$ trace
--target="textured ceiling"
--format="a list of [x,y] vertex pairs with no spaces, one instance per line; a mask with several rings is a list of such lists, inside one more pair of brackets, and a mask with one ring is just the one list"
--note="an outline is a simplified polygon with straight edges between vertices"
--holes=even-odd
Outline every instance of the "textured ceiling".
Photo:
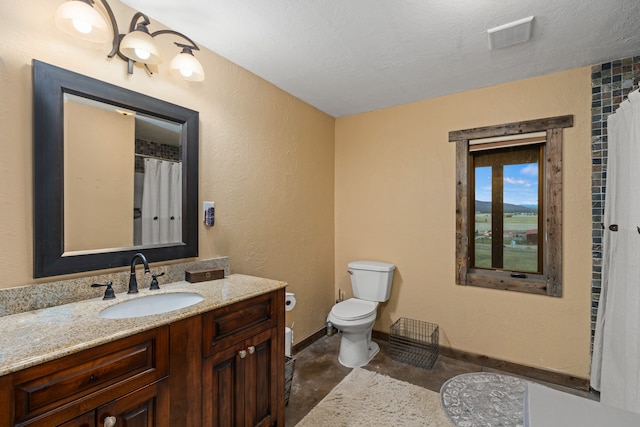
[[[298,0],[250,1],[246,0],[121,0],[126,4],[171,28],[187,35],[200,44],[334,117],[364,112],[424,99],[640,54],[640,0]],[[532,38],[529,42],[497,50],[488,49],[487,29],[534,15]],[[216,79],[209,70],[206,78]]]

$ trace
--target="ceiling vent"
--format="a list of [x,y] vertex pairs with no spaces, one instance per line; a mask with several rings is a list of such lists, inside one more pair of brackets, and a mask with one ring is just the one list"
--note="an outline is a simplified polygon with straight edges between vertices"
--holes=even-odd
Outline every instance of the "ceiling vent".
[[489,45],[490,49],[498,49],[528,41],[530,39],[532,30],[532,22],[535,16],[531,16],[487,30],[489,41]]

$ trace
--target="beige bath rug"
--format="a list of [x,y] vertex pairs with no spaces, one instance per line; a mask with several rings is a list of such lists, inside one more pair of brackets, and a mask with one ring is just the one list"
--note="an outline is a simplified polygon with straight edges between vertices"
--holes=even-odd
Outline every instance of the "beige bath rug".
[[346,377],[316,406],[298,423],[296,427],[342,427],[361,426],[452,427],[441,408],[439,394],[430,390],[363,369],[356,368]]

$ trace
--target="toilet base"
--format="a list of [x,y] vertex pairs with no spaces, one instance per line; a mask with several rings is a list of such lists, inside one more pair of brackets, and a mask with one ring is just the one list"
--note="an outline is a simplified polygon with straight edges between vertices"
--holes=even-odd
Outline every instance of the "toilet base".
[[[341,331],[341,338],[339,355],[338,360],[343,366],[351,368],[359,367],[367,365],[372,358],[379,352],[379,345],[371,340],[372,329],[376,318],[376,311],[372,311],[368,316],[351,320],[345,320],[335,316],[332,309],[327,318],[337,329]],[[377,302],[371,309],[377,307]]]
[[340,350],[338,360],[340,364],[346,367],[351,368],[361,367],[366,365],[378,354],[380,349],[378,344],[370,339],[370,336],[364,335],[365,340],[359,339],[353,340],[354,336],[347,336],[343,334],[341,341]]

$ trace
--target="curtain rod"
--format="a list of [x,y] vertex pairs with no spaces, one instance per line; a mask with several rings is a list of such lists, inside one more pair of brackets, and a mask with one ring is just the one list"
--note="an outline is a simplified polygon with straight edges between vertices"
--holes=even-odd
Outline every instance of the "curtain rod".
[[157,160],[170,162],[177,163],[181,163],[181,160],[176,160],[159,157],[148,155],[134,153],[134,156],[142,158],[156,159]]

